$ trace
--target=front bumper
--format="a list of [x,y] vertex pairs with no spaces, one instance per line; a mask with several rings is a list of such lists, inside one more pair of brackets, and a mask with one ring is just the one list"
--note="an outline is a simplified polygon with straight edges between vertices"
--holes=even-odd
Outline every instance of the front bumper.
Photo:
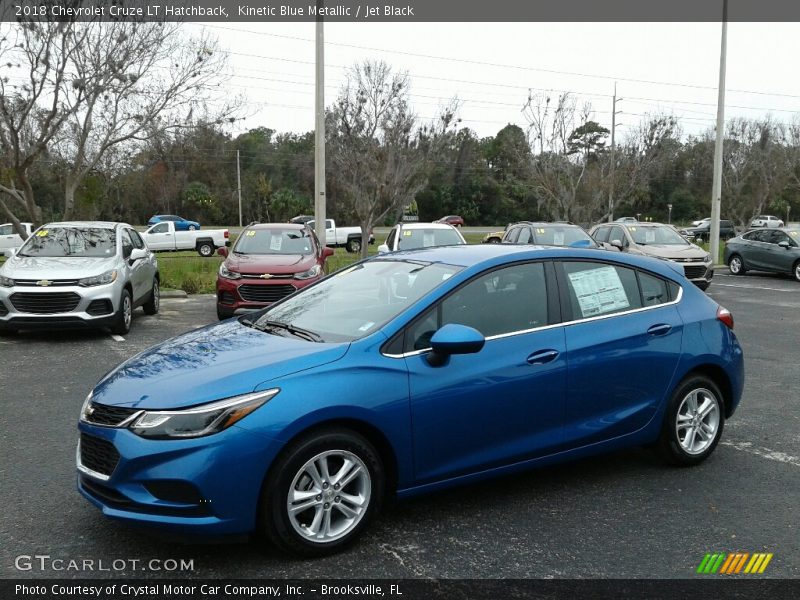
[[201,438],[181,440],[146,440],[126,429],[98,426],[82,422],[78,426],[81,435],[76,456],[78,491],[107,516],[134,524],[182,534],[231,535],[250,533],[255,529],[261,486],[269,466],[280,449],[280,444],[269,438],[233,426],[222,432]]
[[247,278],[232,280],[218,276],[216,286],[218,307],[234,313],[237,310],[254,310],[266,307],[319,280],[322,277],[305,280],[297,280],[293,278],[277,278],[268,280],[253,278]]
[[119,304],[124,283],[118,279],[110,284],[89,287],[73,286],[56,286],[44,288],[31,286],[0,287],[0,328],[73,327],[104,327],[113,323]]

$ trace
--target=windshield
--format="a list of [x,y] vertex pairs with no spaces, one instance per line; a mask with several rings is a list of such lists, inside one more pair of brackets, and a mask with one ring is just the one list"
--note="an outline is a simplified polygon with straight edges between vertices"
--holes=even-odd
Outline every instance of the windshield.
[[690,245],[680,234],[671,227],[665,226],[646,227],[638,226],[628,226],[628,230],[635,243],[639,245],[672,245],[683,246]]
[[248,254],[269,255],[273,254],[290,255],[305,255],[313,253],[313,245],[308,230],[292,229],[247,229],[239,236],[232,252],[240,254]]
[[41,229],[31,236],[20,249],[19,256],[60,257],[91,257],[106,258],[112,256],[116,253],[116,232],[112,229],[84,227],[52,227]]
[[427,247],[464,244],[464,242],[456,231],[449,229],[442,229],[434,228],[432,229],[402,229],[398,243],[398,250],[408,250]]
[[253,324],[258,328],[269,328],[271,323],[278,323],[309,332],[326,342],[354,341],[372,333],[397,316],[417,300],[463,268],[455,266],[407,260],[403,261],[371,260],[338,272],[317,284],[265,310]]
[[593,248],[598,244],[584,231],[577,227],[553,226],[539,226],[534,228],[534,243],[537,244],[555,246],[568,246],[578,241],[584,240],[589,242]]

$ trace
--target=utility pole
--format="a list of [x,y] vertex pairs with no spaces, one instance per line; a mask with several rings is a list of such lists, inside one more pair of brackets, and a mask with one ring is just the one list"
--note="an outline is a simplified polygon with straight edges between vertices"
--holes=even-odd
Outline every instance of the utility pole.
[[237,183],[238,201],[239,223],[239,227],[243,227],[242,211],[241,188],[240,165],[240,153],[237,148]]
[[612,118],[611,141],[611,160],[609,180],[610,180],[608,216],[608,222],[613,222],[614,204],[614,186],[615,164],[615,140],[616,118],[616,103],[622,99],[617,99],[616,92],[616,81],[614,87],[614,92],[612,104]]
[[721,37],[720,70],[719,75],[718,104],[714,161],[711,212],[710,240],[710,251],[712,259],[712,264],[716,264],[719,256],[719,238],[721,207],[722,159],[724,132],[724,116],[727,30],[727,14],[728,0],[723,0],[722,32]]
[[315,67],[316,71],[315,126],[315,198],[314,202],[315,232],[323,249],[326,244],[326,218],[325,143],[325,113],[324,90],[324,40],[323,21],[320,10],[324,4],[324,0],[317,0],[316,41],[316,54]]

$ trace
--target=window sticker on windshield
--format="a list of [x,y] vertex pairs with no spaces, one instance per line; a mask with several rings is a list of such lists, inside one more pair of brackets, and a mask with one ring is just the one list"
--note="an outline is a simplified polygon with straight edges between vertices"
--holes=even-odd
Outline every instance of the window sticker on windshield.
[[44,237],[48,236],[49,232],[48,230],[39,230],[36,235],[39,237]]
[[796,231],[790,231],[789,234],[794,237],[798,237],[798,232]]
[[648,244],[654,243],[656,239],[656,233],[654,229],[646,229],[645,232],[645,242]]
[[404,237],[411,237],[413,233],[413,231],[411,230],[404,230],[403,233]]
[[376,324],[373,322],[368,322],[358,328],[358,331],[363,332],[367,331],[368,330],[374,326]]
[[270,240],[270,250],[280,251],[282,246],[282,237],[278,235],[278,236],[273,235]]
[[253,237],[256,235],[256,231],[254,230],[248,230],[245,235],[248,237]]
[[581,271],[569,274],[569,278],[576,295],[583,317],[595,316],[627,308],[630,306],[619,276],[615,268],[608,266],[600,268]]
[[538,234],[543,234],[545,233],[545,229],[543,228],[538,228],[537,231]]
[[634,226],[628,226],[628,230],[631,232],[636,232],[637,230],[638,229]]
[[553,240],[553,244],[559,246],[563,246],[565,243],[565,235],[563,231],[555,231],[554,234]]

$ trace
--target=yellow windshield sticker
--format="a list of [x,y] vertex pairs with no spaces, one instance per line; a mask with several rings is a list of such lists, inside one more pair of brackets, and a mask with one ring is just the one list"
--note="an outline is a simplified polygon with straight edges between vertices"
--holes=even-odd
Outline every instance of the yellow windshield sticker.
[[255,236],[256,232],[255,230],[248,230],[245,235],[248,237],[252,237]]
[[404,237],[411,237],[413,232],[414,231],[409,230],[405,230],[403,233]]
[[48,236],[49,232],[48,230],[41,230],[36,233],[36,235],[39,237],[44,237]]
[[543,234],[545,233],[545,229],[543,228],[538,228],[537,231],[538,234]]
[[796,237],[798,237],[798,231],[793,231],[789,232],[791,236]]
[[628,229],[630,232],[634,232],[638,229],[637,228],[633,226],[629,226]]

